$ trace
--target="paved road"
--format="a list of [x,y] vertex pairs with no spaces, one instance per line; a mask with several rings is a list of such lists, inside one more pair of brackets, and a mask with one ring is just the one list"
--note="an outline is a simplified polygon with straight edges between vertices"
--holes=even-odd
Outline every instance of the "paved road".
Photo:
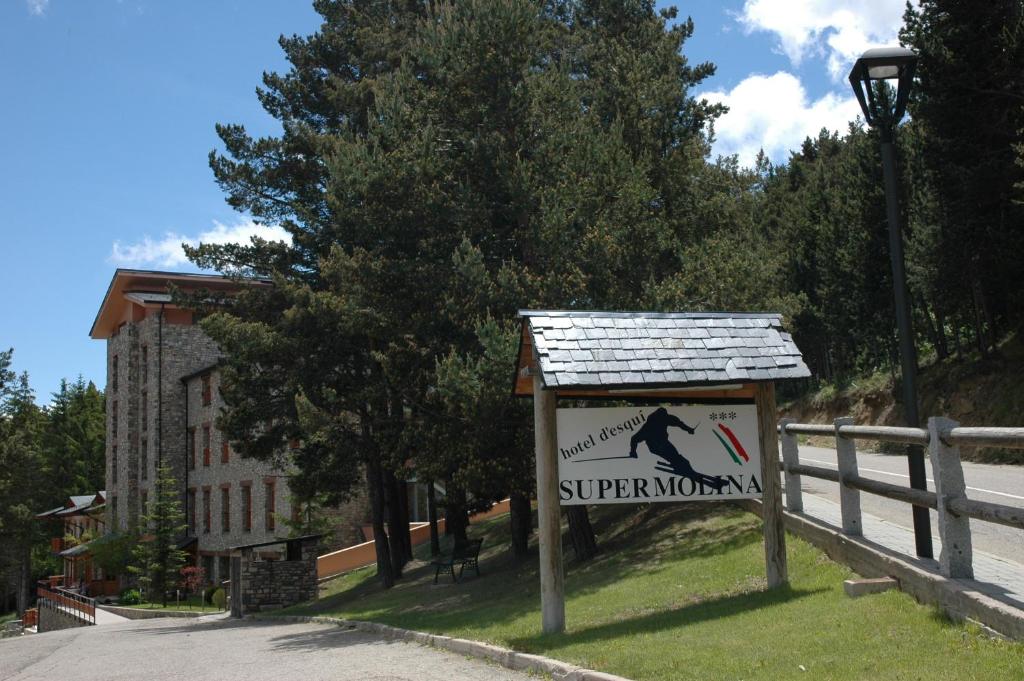
[[467,681],[472,680],[527,681],[533,677],[446,652],[402,642],[383,641],[369,635],[329,625],[305,624],[284,624],[231,620],[216,616],[196,620],[166,619],[142,620],[100,627],[87,627],[0,641],[0,681],[52,681],[59,678],[80,681],[206,681],[280,681],[284,679],[374,681]]
[[[998,465],[964,462],[964,474],[969,498],[1014,506],[1024,507],[1024,466]],[[973,547],[1000,557],[1024,564],[1024,531],[1009,527],[972,519],[971,523]],[[858,451],[858,471],[860,475],[893,484],[909,485],[906,457],[875,454]],[[905,503],[861,492],[861,507],[863,512],[908,528],[912,527],[910,506]],[[836,469],[836,450],[800,445],[800,462]],[[832,482],[803,476],[801,486],[804,494],[814,494],[839,503],[838,485]],[[930,462],[926,458],[926,466],[929,489],[935,489]],[[935,512],[930,512],[933,536],[938,537]]]

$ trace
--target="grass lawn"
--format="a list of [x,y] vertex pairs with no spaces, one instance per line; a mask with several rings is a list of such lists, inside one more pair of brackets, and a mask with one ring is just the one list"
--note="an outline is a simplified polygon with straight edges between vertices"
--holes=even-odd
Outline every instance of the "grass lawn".
[[842,581],[854,574],[802,540],[788,536],[790,588],[765,591],[760,519],[731,505],[705,504],[604,507],[592,513],[603,554],[583,566],[567,560],[566,633],[541,637],[537,555],[517,564],[507,553],[507,515],[471,528],[470,535],[484,537],[480,579],[468,573],[462,584],[452,585],[443,575],[437,587],[432,584],[434,570],[418,562],[392,590],[379,589],[372,566],[327,583],[318,603],[288,609],[281,614],[326,614],[345,618],[377,621],[406,628],[485,641],[640,680],[902,679],[1024,681],[1024,644],[990,640],[974,627],[951,623],[936,611],[897,591],[851,600],[843,594]]
[[210,603],[202,604],[199,595],[194,595],[175,603],[174,599],[169,599],[166,606],[161,605],[161,603],[152,603],[146,602],[136,605],[121,605],[118,607],[126,607],[140,609],[158,609],[205,612],[220,612],[221,610]]
[[8,622],[18,619],[17,613],[12,611],[7,613],[0,613],[0,625],[6,624]]

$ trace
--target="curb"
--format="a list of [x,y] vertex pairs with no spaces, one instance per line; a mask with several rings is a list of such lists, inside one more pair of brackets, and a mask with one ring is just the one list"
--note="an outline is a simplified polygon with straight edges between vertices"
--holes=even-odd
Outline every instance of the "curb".
[[374,634],[386,639],[404,641],[441,649],[458,654],[490,661],[512,670],[546,674],[557,681],[632,681],[624,677],[579,667],[565,662],[538,655],[519,652],[482,642],[415,631],[372,622],[317,616],[267,616],[251,615],[246,617],[266,622],[279,621],[298,623],[310,623],[331,624]]
[[210,612],[200,612],[167,610],[163,609],[159,610],[152,610],[113,606],[114,605],[97,604],[95,608],[132,620],[154,619],[161,618],[197,618],[205,615],[218,614],[218,611]]

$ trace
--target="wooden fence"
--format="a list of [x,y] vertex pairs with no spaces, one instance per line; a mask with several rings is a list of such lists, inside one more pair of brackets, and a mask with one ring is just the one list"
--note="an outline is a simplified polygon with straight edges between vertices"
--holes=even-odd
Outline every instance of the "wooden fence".
[[[930,417],[927,429],[915,428],[855,425],[850,417],[835,419],[833,425],[797,423],[790,419],[782,419],[779,424],[782,454],[780,467],[785,476],[786,504],[788,511],[803,511],[801,475],[839,483],[842,530],[847,535],[862,535],[860,491],[936,510],[941,543],[940,568],[944,577],[973,578],[973,563],[970,518],[1024,529],[1024,508],[968,499],[959,450],[959,445],[990,446],[1024,449],[1024,428],[962,427],[954,421],[941,417]],[[927,447],[932,465],[935,491],[920,490],[863,477],[858,473],[855,440],[868,440],[914,444]],[[838,470],[799,463],[798,434],[834,436],[836,444]]]

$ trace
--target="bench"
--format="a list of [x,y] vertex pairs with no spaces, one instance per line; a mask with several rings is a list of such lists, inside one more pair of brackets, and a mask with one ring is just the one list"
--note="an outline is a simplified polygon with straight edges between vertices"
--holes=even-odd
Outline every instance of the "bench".
[[[436,566],[434,584],[437,584],[440,571],[445,568],[450,571],[453,583],[460,581],[464,570],[468,566],[475,569],[477,576],[480,577],[478,558],[483,540],[477,539],[454,547],[450,555],[442,555],[433,560],[431,564]],[[455,566],[459,564],[459,574],[456,578]]]

